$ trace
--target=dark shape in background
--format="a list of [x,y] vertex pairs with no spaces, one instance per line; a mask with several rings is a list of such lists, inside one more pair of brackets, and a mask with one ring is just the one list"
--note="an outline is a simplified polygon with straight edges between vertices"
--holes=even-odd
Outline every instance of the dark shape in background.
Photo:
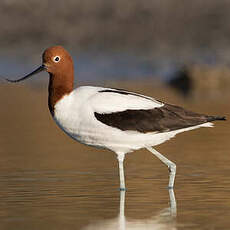
[[183,96],[187,98],[192,95],[192,90],[194,89],[194,85],[193,80],[188,69],[186,67],[182,67],[181,69],[177,71],[174,75],[167,83],[169,86],[173,88],[179,93]]

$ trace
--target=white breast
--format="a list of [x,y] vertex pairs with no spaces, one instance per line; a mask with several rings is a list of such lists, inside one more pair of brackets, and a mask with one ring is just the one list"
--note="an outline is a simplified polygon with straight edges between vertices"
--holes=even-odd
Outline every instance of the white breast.
[[73,91],[68,95],[64,96],[61,100],[56,103],[55,108],[54,115],[54,119],[61,129],[62,129],[69,135],[75,139],[81,141],[82,124],[83,125],[85,125],[85,128],[89,125],[91,116],[90,111],[89,113],[90,108],[88,104],[87,103],[88,99],[97,92],[97,87],[79,87]]

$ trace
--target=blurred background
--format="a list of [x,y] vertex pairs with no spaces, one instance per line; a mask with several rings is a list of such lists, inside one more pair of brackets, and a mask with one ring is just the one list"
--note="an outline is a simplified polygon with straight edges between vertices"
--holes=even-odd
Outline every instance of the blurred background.
[[[0,75],[15,79],[37,68],[41,63],[41,55],[45,48],[55,45],[62,45],[71,53],[75,64],[75,85],[96,85],[121,88],[142,93],[173,104],[177,104],[193,111],[214,115],[224,115],[230,117],[230,0],[195,0],[191,1],[175,0],[59,0],[0,0]],[[47,93],[48,73],[42,73],[29,80],[18,84],[9,84],[0,79],[0,229],[81,229],[91,224],[89,229],[108,229],[108,220],[115,220],[119,212],[119,181],[116,157],[113,153],[105,150],[90,148],[74,141],[60,131],[51,118],[47,105]],[[216,123],[214,129],[201,129],[179,135],[174,139],[155,148],[178,165],[175,189],[178,206],[178,214],[176,222],[168,222],[161,229],[228,229],[230,224],[230,188],[229,121]],[[168,182],[168,170],[145,149],[127,155],[125,163],[127,187],[125,214],[128,221],[138,223],[139,229],[155,229],[162,220],[158,218],[160,212],[169,206],[168,192],[165,188]],[[141,228],[143,223],[148,224],[149,228]],[[153,217],[159,221],[150,221]]]

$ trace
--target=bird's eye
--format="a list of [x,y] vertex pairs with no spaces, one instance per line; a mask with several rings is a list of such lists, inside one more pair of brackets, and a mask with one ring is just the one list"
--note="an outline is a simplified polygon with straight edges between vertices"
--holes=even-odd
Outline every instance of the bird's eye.
[[55,56],[53,59],[53,61],[57,63],[58,62],[61,60],[60,56]]

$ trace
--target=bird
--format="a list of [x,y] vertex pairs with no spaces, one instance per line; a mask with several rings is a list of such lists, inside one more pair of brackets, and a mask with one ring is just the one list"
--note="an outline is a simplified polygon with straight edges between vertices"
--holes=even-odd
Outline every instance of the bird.
[[87,145],[106,149],[115,152],[118,160],[120,184],[120,190],[126,190],[123,162],[126,154],[142,148],[146,148],[164,163],[169,168],[169,179],[168,188],[173,190],[176,172],[176,164],[165,157],[153,148],[153,147],[163,143],[181,132],[187,131],[202,127],[213,127],[213,121],[220,120],[226,120],[225,116],[213,116],[195,113],[178,106],[162,102],[151,97],[121,89],[90,86],[81,86],[74,89],[74,65],[71,55],[61,46],[53,46],[46,49],[42,55],[42,64],[32,72],[15,80],[4,78],[8,81],[14,83],[25,80],[42,71],[46,71],[49,75],[48,96],[48,107],[53,119],[56,123],[67,135],[81,143]]

